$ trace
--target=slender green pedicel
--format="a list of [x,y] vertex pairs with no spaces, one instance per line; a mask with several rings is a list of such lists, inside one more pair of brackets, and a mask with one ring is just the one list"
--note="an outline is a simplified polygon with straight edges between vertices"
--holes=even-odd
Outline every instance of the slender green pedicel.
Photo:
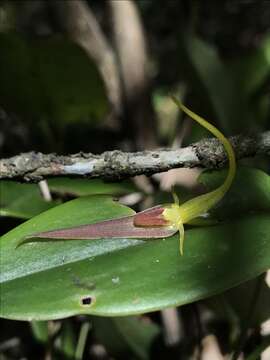
[[208,130],[221,141],[227,153],[229,162],[229,168],[227,176],[223,184],[216,189],[208,193],[199,196],[188,201],[181,205],[179,205],[177,201],[169,207],[164,210],[163,217],[179,230],[180,242],[180,253],[183,254],[184,232],[183,224],[188,223],[199,216],[205,213],[219,201],[222,199],[230,187],[234,178],[236,171],[236,164],[234,151],[229,141],[217,128],[201,117],[190,110],[176,99],[174,96],[173,100],[180,109],[192,119],[197,122]]

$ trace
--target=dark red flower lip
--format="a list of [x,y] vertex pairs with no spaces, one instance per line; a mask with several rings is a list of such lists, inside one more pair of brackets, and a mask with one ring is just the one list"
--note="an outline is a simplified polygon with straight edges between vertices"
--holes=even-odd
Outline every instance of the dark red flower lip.
[[150,208],[138,213],[134,216],[134,225],[140,227],[164,226],[168,226],[169,222],[163,217],[164,207],[160,205]]

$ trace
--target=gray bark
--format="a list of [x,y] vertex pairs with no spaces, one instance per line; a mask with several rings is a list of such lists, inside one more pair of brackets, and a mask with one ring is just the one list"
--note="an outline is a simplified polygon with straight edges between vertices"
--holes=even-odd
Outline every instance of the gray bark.
[[[25,153],[6,159],[0,160],[0,179],[17,179],[21,181],[27,181],[36,182],[50,177],[61,176],[77,176],[91,178],[100,178],[108,180],[118,180],[131,177],[142,174],[149,175],[175,168],[186,167],[201,167],[211,169],[220,168],[227,164],[227,157],[221,144],[218,140],[212,138],[203,140],[187,147],[178,149],[163,149],[152,151],[132,152],[109,151],[99,155],[95,155],[90,153],[81,153],[64,156],[53,154],[45,154],[33,152]],[[230,138],[232,144],[238,159],[255,156],[261,154],[270,155],[270,131],[251,136],[245,136],[241,135]]]

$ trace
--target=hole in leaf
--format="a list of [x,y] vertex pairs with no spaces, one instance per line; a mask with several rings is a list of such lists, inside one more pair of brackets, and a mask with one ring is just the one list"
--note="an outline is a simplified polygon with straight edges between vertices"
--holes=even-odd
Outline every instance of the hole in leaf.
[[85,296],[81,298],[81,305],[84,306],[88,306],[92,305],[94,299],[92,298],[94,297],[89,296]]

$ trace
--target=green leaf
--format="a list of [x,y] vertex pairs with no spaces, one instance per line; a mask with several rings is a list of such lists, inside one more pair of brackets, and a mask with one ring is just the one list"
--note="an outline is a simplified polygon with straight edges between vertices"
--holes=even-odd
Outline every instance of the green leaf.
[[246,98],[245,105],[248,109],[249,119],[245,118],[245,124],[243,124],[244,128],[248,128],[251,131],[255,131],[257,132],[267,128],[268,123],[269,105],[268,86],[270,71],[270,37],[267,33],[258,46],[242,56],[226,61],[226,65],[232,76],[238,84],[238,88],[241,89],[241,93]]
[[97,179],[90,180],[86,179],[76,179],[66,178],[61,178],[48,179],[48,184],[51,191],[61,194],[69,194],[77,196],[81,196],[97,194],[102,194],[119,195],[128,193],[136,191],[135,187],[130,181],[114,182],[105,182],[101,180]]
[[270,73],[270,36],[266,34],[266,36],[261,43],[261,45],[257,47],[245,55],[227,62],[227,65],[233,76],[237,81],[240,86],[242,91],[248,95],[254,94],[263,84],[266,80]]
[[197,103],[204,106],[204,109],[212,111],[211,117],[217,120],[222,128],[226,131],[239,132],[246,123],[249,116],[246,105],[246,99],[242,95],[241,88],[225,64],[220,58],[216,49],[191,33],[186,32],[184,36],[181,37],[180,50],[181,51],[179,55],[182,68],[182,73],[186,78],[191,89],[194,92]]
[[[270,335],[263,337],[260,344],[256,346],[256,348],[251,354],[246,357],[246,360],[257,360],[261,358],[260,356],[264,351],[265,350],[270,347]],[[269,355],[269,350],[267,350],[268,352]],[[265,354],[265,358],[266,360],[266,356]]]
[[[253,279],[235,288],[231,289],[224,294],[225,299],[230,305],[238,316],[241,322],[247,321],[246,320],[247,315],[250,310],[249,308],[255,293],[257,296],[255,309],[251,316],[249,321],[251,326],[260,326],[260,324],[270,318],[270,289],[268,285],[263,280],[258,293],[257,285],[257,281],[262,281],[257,279]],[[243,303],[243,297],[246,300]]]
[[[207,299],[206,304],[217,314],[219,318],[231,323],[234,327],[234,334],[237,327],[240,332],[241,326],[248,321],[250,327],[257,327],[270,318],[270,287],[259,277],[246,282],[225,292],[225,293]],[[252,312],[250,315],[250,307],[253,303]],[[254,304],[254,296],[256,296],[256,301]],[[258,288],[258,281],[261,282]]]
[[95,334],[98,339],[109,351],[113,355],[118,358],[120,354],[125,352],[130,349],[141,359],[150,359],[150,349],[154,339],[160,332],[159,327],[155,324],[138,317],[123,317],[121,318],[117,317],[112,319],[103,317],[94,317],[92,320],[94,327]]
[[48,322],[44,321],[32,321],[30,324],[33,336],[38,342],[45,343],[48,341],[49,337],[49,335]]
[[46,202],[43,198],[40,192],[37,184],[23,184],[11,181],[0,180],[0,215],[3,216],[17,217],[18,218],[27,219],[32,217],[48,209],[53,207],[60,202],[54,201]]
[[90,324],[89,322],[86,322],[82,323],[79,334],[76,348],[75,352],[75,356],[74,356],[76,360],[80,360],[84,357],[83,356],[86,346],[87,339],[90,328]]
[[73,200],[49,210],[22,224],[5,235],[0,239],[1,253],[1,317],[24,320],[40,320],[61,318],[78,314],[88,314],[113,316],[136,314],[188,303],[222,292],[236,285],[255,277],[270,267],[270,214],[253,215],[230,223],[217,226],[186,231],[186,238],[184,256],[179,255],[179,235],[167,239],[153,240],[119,239],[52,241],[28,243],[17,247],[22,238],[30,233],[97,222],[95,221],[134,214],[133,210],[113,202],[108,196],[90,196]]
[[30,52],[27,42],[23,40],[20,36],[14,33],[7,34],[5,33],[0,33],[0,47],[1,51],[0,66],[0,75],[2,80],[0,86],[0,90],[1,106],[5,109],[16,113],[25,117],[26,121],[31,116],[40,116],[42,111],[43,103],[41,93],[39,88],[37,72],[36,73],[37,63],[34,67],[33,65]]
[[59,342],[55,344],[55,348],[65,357],[63,358],[71,359],[75,358],[74,357],[76,347],[76,343],[74,329],[69,319],[68,319],[62,323],[62,325]]
[[[23,219],[28,219],[59,204],[58,200],[47,202],[43,199],[37,184],[24,184],[12,181],[0,180],[0,216],[6,216],[15,217]],[[48,179],[48,184],[51,191],[61,195],[83,196],[87,195],[100,194],[121,195],[136,191],[135,186],[130,181],[126,181],[114,183],[110,182],[107,183],[100,180],[77,179],[63,178]]]
[[[270,176],[261,170],[252,168],[238,167],[237,170],[235,179],[229,191],[223,199],[218,203],[217,207],[210,211],[213,215],[219,218],[233,218],[245,215],[244,214],[265,211],[270,211]],[[219,186],[223,182],[225,177],[227,174],[227,170],[222,171],[208,171],[204,172],[200,175],[199,180],[202,184],[206,186],[207,191],[212,190]]]
[[103,119],[108,109],[104,85],[101,77],[92,59],[77,45],[66,38],[52,36],[45,40],[41,40],[31,43],[32,59],[37,61],[40,67],[36,69],[39,76],[42,95],[45,96],[46,104],[47,116],[65,124],[71,122],[83,120],[94,121]]
[[0,62],[0,76],[2,80],[0,84],[0,91],[1,105],[4,109],[15,112],[27,121],[48,120],[55,130],[56,125],[64,125],[68,122],[83,120],[95,122],[104,118],[108,108],[104,85],[100,75],[94,63],[80,47],[64,37],[54,36],[31,39],[15,33],[0,33],[0,42],[1,55]]

